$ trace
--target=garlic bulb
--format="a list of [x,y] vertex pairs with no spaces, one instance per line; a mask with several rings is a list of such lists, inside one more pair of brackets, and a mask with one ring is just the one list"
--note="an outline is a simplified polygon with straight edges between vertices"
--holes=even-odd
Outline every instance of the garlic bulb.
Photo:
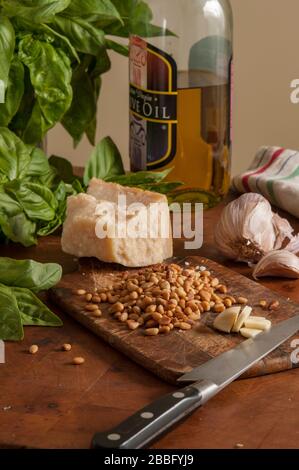
[[216,245],[222,254],[231,259],[238,261],[256,263],[267,253],[276,249],[280,249],[285,241],[293,238],[293,230],[288,221],[273,213],[269,202],[262,195],[253,193],[246,193],[236,200],[226,206],[222,214],[216,229],[215,238]]
[[256,279],[263,277],[269,276],[276,277],[283,277],[293,279],[299,279],[299,258],[294,254],[289,251],[285,250],[276,250],[278,251],[273,251],[264,256],[256,266],[253,273],[253,277]]

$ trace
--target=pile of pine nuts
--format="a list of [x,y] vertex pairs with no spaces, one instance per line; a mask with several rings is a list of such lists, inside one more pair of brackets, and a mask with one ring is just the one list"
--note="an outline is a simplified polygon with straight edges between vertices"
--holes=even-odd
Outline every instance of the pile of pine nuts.
[[146,336],[155,336],[161,334],[169,334],[173,329],[184,330],[190,330],[201,317],[202,313],[212,311],[216,313],[220,313],[235,304],[247,304],[247,299],[242,297],[236,298],[228,294],[228,288],[208,271],[203,268],[183,267],[176,264],[163,264],[151,267],[135,272],[124,272],[121,278],[113,288],[98,288],[96,292],[92,294],[82,289],[77,290],[76,294],[83,297],[86,302],[85,310],[92,317],[102,317],[101,303],[110,303],[109,312],[115,319],[124,324],[132,331],[142,327]]

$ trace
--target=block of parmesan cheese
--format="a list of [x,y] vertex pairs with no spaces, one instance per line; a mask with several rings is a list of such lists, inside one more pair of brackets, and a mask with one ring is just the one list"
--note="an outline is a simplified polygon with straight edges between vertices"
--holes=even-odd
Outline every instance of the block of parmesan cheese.
[[78,257],[95,257],[102,261],[121,264],[127,267],[142,267],[160,263],[173,256],[173,244],[168,203],[164,195],[134,188],[128,188],[113,183],[109,183],[93,178],[90,183],[87,193],[69,197],[67,204],[67,216],[64,224],[62,238],[62,247],[63,251]]

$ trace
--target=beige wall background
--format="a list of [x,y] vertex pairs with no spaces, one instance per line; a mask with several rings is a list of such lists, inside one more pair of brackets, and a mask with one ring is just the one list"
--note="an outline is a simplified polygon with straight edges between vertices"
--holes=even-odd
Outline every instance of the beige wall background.
[[[290,84],[293,79],[299,78],[299,57],[298,53],[299,37],[298,19],[299,15],[299,0],[231,0],[234,15],[235,31],[235,83],[234,88],[233,173],[235,174],[245,169],[250,163],[258,147],[262,145],[276,145],[299,150],[299,105],[292,104],[290,100]],[[127,59],[112,53],[112,69],[104,78],[99,108],[99,120],[98,139],[109,134],[119,146],[128,169],[129,165],[128,152],[128,82]],[[83,165],[92,149],[86,139],[74,150],[71,139],[60,125],[51,131],[48,143],[48,152],[66,156],[76,165]]]

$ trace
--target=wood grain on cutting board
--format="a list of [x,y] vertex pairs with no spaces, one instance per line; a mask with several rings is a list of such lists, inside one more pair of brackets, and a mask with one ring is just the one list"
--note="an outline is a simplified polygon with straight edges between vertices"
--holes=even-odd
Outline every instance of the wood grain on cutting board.
[[[77,288],[82,288],[92,292],[97,287],[102,287],[117,280],[122,269],[120,266],[100,263],[95,260],[82,261],[80,270],[64,277],[59,285],[51,291],[51,299],[62,309],[113,347],[120,351],[139,364],[169,383],[175,383],[178,377],[234,347],[244,340],[240,335],[228,335],[217,332],[211,326],[215,314],[209,312],[203,315],[199,323],[190,331],[174,331],[167,335],[160,335],[156,337],[145,337],[143,328],[133,331],[128,330],[126,326],[116,321],[108,314],[109,304],[102,304],[103,317],[99,319],[91,318],[84,309],[86,303],[85,299],[72,293]],[[254,310],[252,314],[268,318],[275,324],[299,314],[299,305],[286,299],[257,283],[210,260],[199,257],[189,257],[184,260],[195,266],[204,264],[220,281],[228,286],[230,295],[247,297]],[[251,368],[243,377],[251,377],[269,374],[292,369],[291,354],[293,350],[291,347],[292,339],[290,339],[264,359]],[[280,303],[279,310],[270,312],[262,309],[258,304],[261,299],[271,302],[277,299]]]

